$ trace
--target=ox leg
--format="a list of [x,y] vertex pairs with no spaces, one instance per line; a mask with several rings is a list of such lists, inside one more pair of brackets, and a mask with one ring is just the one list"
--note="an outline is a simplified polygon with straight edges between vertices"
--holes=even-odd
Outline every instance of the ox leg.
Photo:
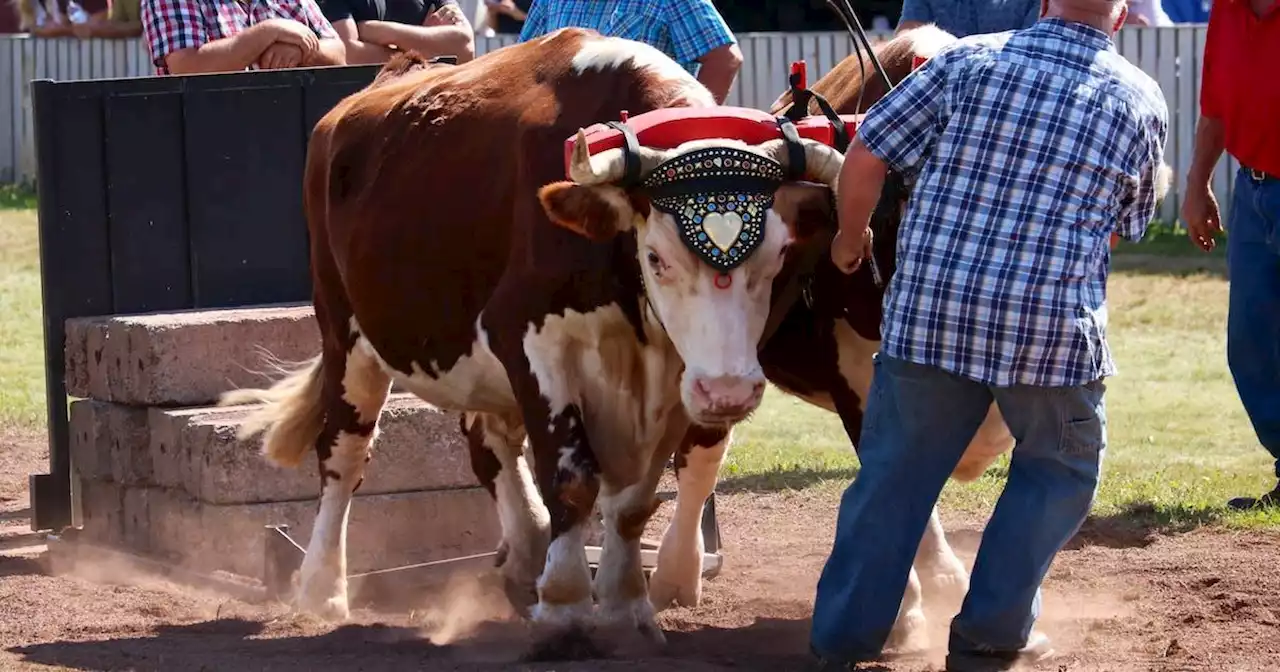
[[692,607],[700,603],[702,584],[702,560],[705,549],[702,528],[703,509],[716,484],[718,472],[731,441],[731,431],[692,427],[687,433],[676,452],[675,462],[677,492],[675,512],[661,542],[657,565],[649,584],[650,598],[655,609],[661,611],[673,605]]
[[600,486],[599,467],[588,440],[579,406],[569,403],[550,420],[545,447],[551,450],[539,450],[535,442],[535,469],[539,488],[550,517],[550,539],[545,567],[536,584],[539,600],[532,613],[535,623],[556,633],[584,630],[591,620],[593,609],[591,574],[584,547],[587,526],[593,513]]
[[925,594],[932,600],[939,598],[948,602],[959,602],[968,591],[969,579],[967,570],[948,542],[935,504],[915,559],[915,566],[923,575],[922,581]]
[[536,489],[531,471],[524,456],[525,431],[519,420],[509,420],[494,414],[466,413],[463,420],[465,433],[468,437],[472,466],[478,478],[494,498],[503,534],[496,563],[503,575],[507,594],[514,607],[525,614],[537,600],[535,583],[546,560],[549,514]]
[[391,380],[371,355],[364,351],[358,342],[340,358],[332,357],[326,352],[325,364],[327,375],[324,385],[326,419],[316,445],[321,479],[320,505],[300,573],[298,608],[332,619],[345,619],[348,615],[346,557],[347,521],[353,494],[362,481],[365,467],[371,457],[370,449],[378,433],[378,420],[390,390]]

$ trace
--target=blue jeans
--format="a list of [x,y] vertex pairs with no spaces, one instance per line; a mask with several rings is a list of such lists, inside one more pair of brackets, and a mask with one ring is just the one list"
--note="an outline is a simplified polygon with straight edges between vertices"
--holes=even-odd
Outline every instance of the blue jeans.
[[1242,171],[1236,176],[1234,196],[1229,211],[1227,245],[1229,288],[1229,313],[1227,329],[1227,350],[1229,366],[1239,395],[1260,442],[1276,460],[1275,473],[1280,479],[1280,179],[1256,183]]
[[1016,441],[1006,485],[983,535],[966,598],[951,627],[950,656],[1014,654],[1026,644],[1040,607],[1040,585],[1055,555],[1078,530],[1093,504],[1106,442],[1103,381],[1075,387],[992,387],[934,368],[878,355],[866,410],[859,453],[862,469],[841,499],[834,545],[818,582],[810,643],[814,653],[832,661],[857,662],[877,658],[894,625],[912,563],[934,504],[994,399]]

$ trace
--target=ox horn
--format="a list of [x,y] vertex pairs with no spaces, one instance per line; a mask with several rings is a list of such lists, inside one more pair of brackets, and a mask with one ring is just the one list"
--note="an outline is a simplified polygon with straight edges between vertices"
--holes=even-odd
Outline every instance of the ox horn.
[[[576,136],[568,176],[576,183],[587,186],[614,182],[623,178],[625,171],[625,158],[623,149],[609,149],[594,156],[590,155],[584,129],[579,129]],[[638,153],[641,167],[640,173],[642,177],[666,159],[669,152],[652,148],[641,146]]]
[[[804,148],[807,173],[829,186],[834,194],[837,189],[837,185],[844,158],[843,154],[834,148],[810,139],[802,138],[801,143]],[[780,139],[767,141],[760,148],[761,153],[779,162],[786,168],[790,162],[785,140]]]

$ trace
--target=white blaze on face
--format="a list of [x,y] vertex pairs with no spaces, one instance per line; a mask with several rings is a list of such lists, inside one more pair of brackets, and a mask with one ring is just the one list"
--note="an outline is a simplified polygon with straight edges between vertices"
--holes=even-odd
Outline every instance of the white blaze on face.
[[741,420],[758,406],[766,382],[758,360],[758,346],[769,313],[772,282],[781,269],[785,250],[792,238],[787,225],[772,211],[767,212],[764,237],[747,259],[728,273],[728,282],[716,281],[721,272],[701,260],[681,240],[673,217],[653,207],[647,220],[637,231],[638,253],[649,298],[686,367],[681,383],[681,398],[693,421],[708,425],[727,425]]

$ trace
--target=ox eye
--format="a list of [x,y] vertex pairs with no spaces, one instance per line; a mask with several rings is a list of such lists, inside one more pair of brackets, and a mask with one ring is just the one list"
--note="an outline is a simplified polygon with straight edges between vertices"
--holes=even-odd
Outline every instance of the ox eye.
[[655,251],[651,250],[647,250],[646,259],[651,268],[656,272],[662,271],[663,264],[661,259]]

